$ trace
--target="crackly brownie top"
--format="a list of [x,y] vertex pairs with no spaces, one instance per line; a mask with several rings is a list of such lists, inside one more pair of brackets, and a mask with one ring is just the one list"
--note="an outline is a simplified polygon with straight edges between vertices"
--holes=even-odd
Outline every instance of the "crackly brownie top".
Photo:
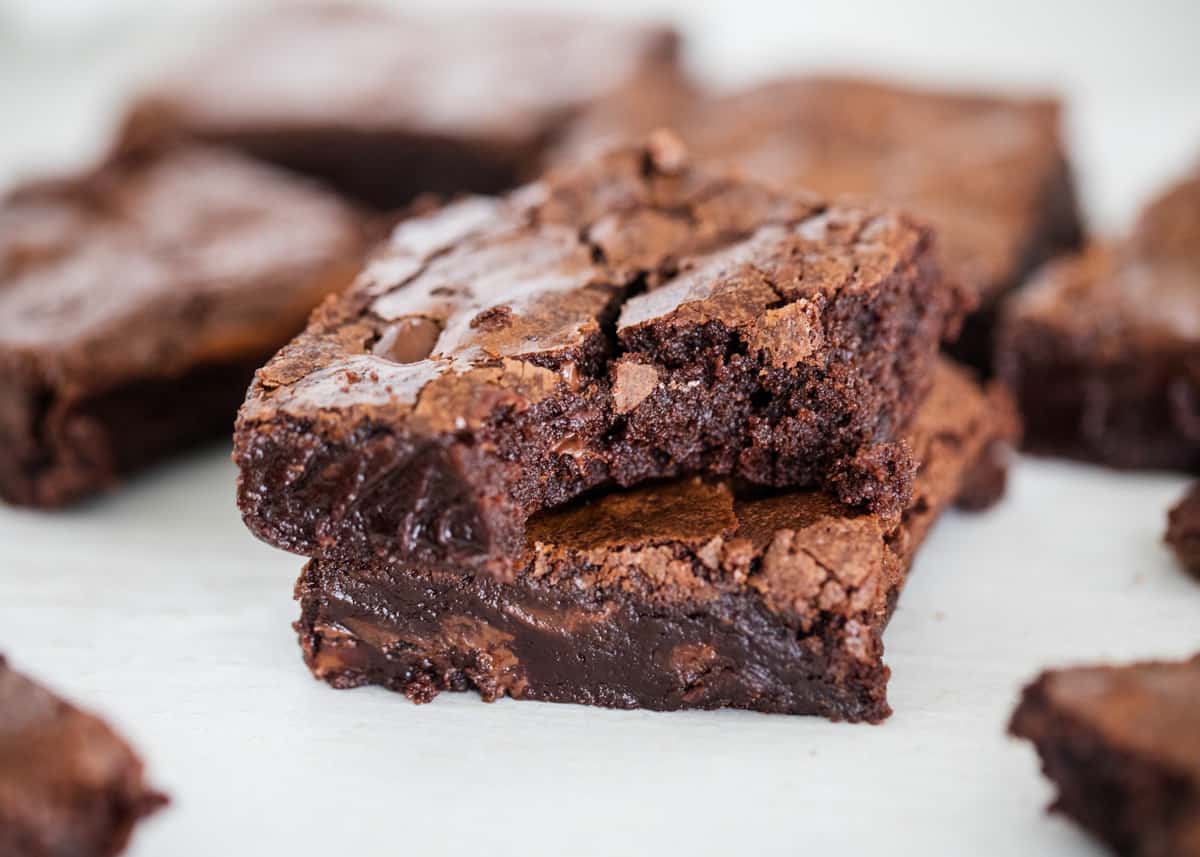
[[[332,412],[406,423],[415,431],[443,432],[475,426],[499,406],[522,407],[560,390],[576,390],[606,373],[616,353],[658,349],[648,360],[678,359],[681,345],[664,346],[665,331],[711,322],[735,333],[751,347],[767,350],[779,366],[822,359],[822,309],[834,296],[869,291],[912,266],[929,245],[929,232],[903,215],[865,205],[828,205],[810,195],[779,190],[694,164],[676,137],[658,133],[645,145],[616,149],[599,158],[564,167],[500,200],[469,198],[423,218],[403,222],[343,299],[325,304],[307,330],[262,371],[242,416],[253,421],[282,414],[299,419],[327,419]],[[652,386],[651,366],[632,363],[616,372],[614,396],[619,411]]]
[[1115,751],[1151,759],[1172,769],[1179,776],[1200,787],[1200,684],[1200,655],[1186,662],[1150,662],[1118,667],[1087,667],[1052,671],[1044,674],[1032,688],[1039,702],[1037,710],[1021,716],[1032,718],[1024,724],[1036,740],[1043,731],[1035,725],[1049,718],[1085,726],[1102,735]]
[[99,817],[92,820],[105,826],[121,823],[120,817],[109,818],[109,813],[126,813],[129,821],[161,806],[166,800],[142,783],[142,764],[124,741],[99,719],[74,707],[9,667],[0,656],[0,818],[34,825],[40,835],[71,841],[73,819],[86,823],[90,811]]
[[810,77],[779,80],[726,96],[688,97],[689,89],[667,81],[608,100],[580,120],[582,130],[569,134],[562,151],[568,156],[594,138],[642,132],[644,125],[674,127],[697,155],[727,159],[758,178],[807,187],[824,194],[858,194],[886,199],[908,207],[936,226],[948,271],[966,283],[984,302],[1017,275],[1037,224],[1047,182],[1061,167],[1064,152],[1059,138],[1057,102],[1045,99],[1017,99],[924,90],[852,79]]
[[148,158],[132,158],[110,163],[76,179],[31,184],[13,191],[0,205],[0,359],[31,366],[50,383],[116,380],[145,371],[167,373],[197,362],[262,354],[296,332],[308,310],[325,294],[352,278],[362,241],[360,217],[334,196],[289,175],[225,152],[195,146]]
[[583,103],[621,85],[652,65],[673,63],[678,39],[668,27],[541,13],[480,14],[424,17],[351,4],[328,3],[281,7],[242,24],[242,35],[163,82],[149,97],[148,104],[165,108],[185,125],[203,132],[239,131],[264,132],[341,129],[350,132],[394,132],[476,138],[507,144],[535,144]]
[[1139,344],[1157,348],[1177,346],[1194,348],[1200,341],[1200,169],[1170,189],[1144,209],[1132,234],[1125,241],[1094,245],[1078,256],[1049,264],[1015,300],[1011,310],[1015,318],[1048,326],[1083,355],[1112,355]]
[[566,588],[621,589],[653,602],[702,601],[747,588],[759,591],[769,608],[808,619],[821,611],[854,614],[874,607],[900,581],[929,524],[958,493],[966,469],[990,442],[1012,440],[1016,424],[1008,400],[986,395],[964,372],[942,361],[937,367],[933,385],[906,438],[920,464],[911,506],[901,519],[850,509],[820,491],[789,492],[761,497],[738,497],[725,482],[684,479],[610,494],[598,499],[534,516],[528,526],[524,570],[517,574]]

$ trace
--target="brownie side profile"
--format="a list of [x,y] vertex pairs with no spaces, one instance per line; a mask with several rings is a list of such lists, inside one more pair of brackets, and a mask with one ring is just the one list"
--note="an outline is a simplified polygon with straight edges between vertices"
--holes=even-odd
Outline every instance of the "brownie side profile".
[[986,394],[960,370],[943,365],[910,434],[920,464],[912,503],[903,514],[891,517],[852,509],[814,491],[742,496],[726,483],[693,478],[630,489],[540,515],[531,520],[518,571],[510,583],[465,572],[419,569],[383,558],[313,560],[296,586],[303,613],[297,626],[306,660],[315,675],[339,689],[377,683],[424,703],[441,691],[477,689],[486,701],[500,697],[660,710],[731,707],[877,723],[889,715],[881,637],[918,548],[930,526],[959,493],[973,461],[1014,436],[1015,415],[1007,395],[998,389]]
[[1084,667],[1046,672],[1025,690],[1010,726],[1011,734],[1033,741],[1041,758],[1044,772],[1058,787],[1058,797],[1051,808],[1073,819],[1120,854],[1135,857],[1197,857],[1200,853],[1200,656],[1185,662],[1149,662],[1117,667]]
[[1174,552],[1181,566],[1200,580],[1200,483],[1195,483],[1169,512],[1167,530],[1165,539]]
[[675,128],[698,156],[724,159],[765,180],[801,186],[829,196],[852,194],[883,199],[906,209],[935,226],[947,275],[961,282],[977,300],[977,309],[967,319],[951,353],[980,369],[990,365],[992,333],[998,303],[1044,260],[1080,246],[1082,231],[1069,163],[1061,137],[1059,104],[1052,99],[1025,99],[927,89],[846,78],[804,77],[774,81],[728,95],[705,95],[694,86],[664,80],[609,98],[579,119],[556,153],[565,158],[601,139],[640,133],[660,125]]
[[8,857],[110,857],[123,851],[137,822],[164,806],[168,799],[145,784],[142,762],[118,735],[99,719],[71,705],[14,670],[0,656],[0,853]]
[[136,103],[126,121],[121,145],[128,149],[182,137],[229,145],[293,170],[317,176],[340,191],[379,208],[402,206],[420,193],[497,193],[535,175],[545,148],[571,118],[592,101],[622,87],[675,69],[678,37],[670,27],[542,12],[430,16],[408,15],[365,5],[326,3],[274,8],[240,23],[239,35],[163,80]]
[[1080,255],[1049,264],[1008,306],[997,337],[996,373],[1013,389],[1026,422],[1026,446],[1033,451],[1094,461],[1115,467],[1200,470],[1200,171],[1154,202],[1143,214],[1133,234],[1121,242],[1093,245]]
[[906,505],[914,468],[901,434],[928,386],[939,340],[953,331],[963,312],[962,294],[938,275],[929,231],[904,216],[867,206],[841,206],[763,186],[692,163],[676,138],[662,136],[565,168],[503,200],[466,199],[428,217],[405,221],[347,294],[324,305],[305,332],[260,371],[239,417],[235,438],[240,507],[249,528],[269,543],[309,556],[385,554],[415,564],[483,564],[502,574],[523,544],[526,518],[595,488],[687,474],[733,475],[766,487],[821,485],[843,501],[893,513]]
[[361,264],[365,238],[361,217],[331,194],[287,174],[225,152],[186,147],[165,154],[114,161],[80,177],[19,187],[0,203],[0,497],[14,504],[58,507],[114,485],[120,476],[192,443],[227,433],[255,369],[302,328],[308,314],[326,295],[347,286]]

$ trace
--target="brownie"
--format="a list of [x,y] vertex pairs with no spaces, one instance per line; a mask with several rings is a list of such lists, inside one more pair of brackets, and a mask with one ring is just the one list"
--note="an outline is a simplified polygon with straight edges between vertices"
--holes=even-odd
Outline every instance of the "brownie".
[[166,804],[166,798],[145,784],[142,762],[121,737],[100,719],[79,709],[14,670],[0,656],[0,853],[8,857],[108,857],[123,851],[137,822]]
[[926,530],[965,485],[972,463],[1012,437],[1015,416],[1004,392],[985,393],[961,371],[944,364],[909,436],[921,463],[912,504],[900,515],[859,512],[818,491],[743,494],[729,483],[691,477],[617,492],[533,517],[514,578],[509,583],[464,571],[421,568],[385,558],[320,559],[310,562],[296,588],[303,612],[297,626],[307,663],[316,676],[339,688],[378,683],[424,703],[441,691],[476,688],[486,701],[501,697],[659,710],[730,707],[876,722],[889,715],[881,636]]
[[343,192],[377,207],[394,208],[421,193],[496,192],[511,188],[535,173],[545,149],[571,118],[593,100],[637,80],[675,69],[678,37],[672,30],[660,25],[541,13],[472,14],[423,17],[352,4],[299,4],[275,9],[240,23],[240,35],[161,80],[134,105],[127,120],[121,146],[128,148],[184,137],[231,145],[283,166],[320,177]]
[[1046,775],[1057,784],[1059,795],[1052,809],[1070,817],[1121,854],[1139,857],[1197,857],[1200,853],[1200,656],[1184,663],[1150,662],[1118,667],[1084,667],[1046,672],[1025,690],[1009,728],[1014,735],[1034,741]]
[[1081,228],[1068,161],[1060,135],[1058,102],[1050,99],[1024,99],[928,89],[845,78],[805,77],[773,81],[728,95],[705,95],[686,82],[663,81],[613,96],[582,117],[557,150],[565,158],[594,141],[663,125],[675,128],[697,155],[727,159],[758,178],[804,186],[826,195],[855,194],[878,197],[903,206],[935,226],[948,274],[963,283],[977,299],[978,309],[968,318],[952,352],[959,358],[980,368],[990,365],[992,328],[998,303],[1043,260],[1080,244]]
[[688,474],[732,475],[766,487],[820,485],[845,502],[895,512],[907,503],[914,466],[901,434],[929,384],[939,339],[953,331],[963,309],[962,294],[938,275],[929,231],[900,214],[866,205],[831,205],[807,195],[777,190],[690,161],[676,138],[663,134],[557,171],[504,199],[469,198],[425,218],[405,221],[344,297],[325,303],[306,331],[260,371],[239,417],[235,439],[240,505],[248,527],[272,544],[309,556],[384,554],[417,564],[470,564],[504,574],[524,543],[524,521],[532,514],[601,487]]
[[1200,580],[1200,483],[1194,483],[1185,495],[1169,512],[1166,540],[1175,553],[1181,565]]
[[325,294],[345,287],[362,263],[364,234],[361,217],[337,198],[298,179],[233,154],[188,147],[153,157],[121,159],[75,178],[20,187],[0,203],[0,496],[11,503],[57,507],[113,485],[119,476],[192,442],[228,433],[255,369],[302,328],[307,315]]
[[1034,451],[1089,460],[1120,468],[1168,468],[1195,472],[1200,470],[1200,170],[1148,206],[1131,235],[1122,241],[1094,244],[1079,255],[1047,265],[1008,307],[1001,325],[997,343],[996,372],[1014,390],[1026,422],[1026,444]]

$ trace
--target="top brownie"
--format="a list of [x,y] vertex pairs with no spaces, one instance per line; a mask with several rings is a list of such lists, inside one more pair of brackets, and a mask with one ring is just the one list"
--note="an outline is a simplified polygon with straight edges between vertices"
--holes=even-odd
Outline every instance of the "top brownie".
[[240,504],[248,526],[267,541],[310,556],[373,553],[423,564],[483,562],[498,570],[522,544],[526,517],[596,487],[692,473],[731,474],[765,486],[822,486],[844,501],[889,512],[903,508],[911,488],[912,460],[901,434],[928,386],[939,340],[954,329],[962,313],[962,295],[938,275],[929,231],[900,214],[863,205],[830,205],[814,197],[776,190],[692,163],[677,140],[666,134],[560,170],[502,200],[470,199],[402,225],[348,293],[315,313],[308,330],[261,370],[239,417],[235,440]]
[[1066,157],[1059,131],[1059,106],[1053,99],[1020,99],[919,89],[851,79],[812,77],[776,81],[728,96],[699,96],[690,85],[663,78],[606,100],[579,120],[559,149],[568,154],[609,136],[639,132],[663,125],[675,128],[697,155],[729,160],[760,179],[803,186],[827,195],[858,194],[880,198],[911,210],[936,228],[947,275],[962,282],[978,300],[979,311],[968,321],[954,353],[976,365],[987,364],[994,304],[1040,262],[1080,242],[1080,226]]
[[185,146],[159,155],[122,158],[76,177],[21,186],[0,201],[0,498],[19,503],[55,507],[112,484],[119,474],[196,439],[227,432],[255,368],[302,328],[309,312],[326,295],[347,285],[361,264],[366,232],[361,215],[334,195],[295,176],[226,151]]
[[420,17],[363,6],[330,3],[279,8],[246,22],[241,35],[165,79],[134,106],[123,136],[127,147],[178,134],[236,146],[281,165],[320,176],[339,189],[375,206],[394,207],[421,193],[496,192],[510,188],[534,173],[544,147],[584,105],[626,84],[674,67],[678,39],[667,27],[541,13]]

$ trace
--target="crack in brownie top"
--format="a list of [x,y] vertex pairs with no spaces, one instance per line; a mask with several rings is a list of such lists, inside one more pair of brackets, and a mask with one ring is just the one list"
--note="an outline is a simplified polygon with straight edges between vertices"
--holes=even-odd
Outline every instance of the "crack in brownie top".
[[[500,530],[510,555],[519,548],[523,517],[597,487],[693,473],[732,474],[764,486],[823,485],[845,502],[898,511],[907,501],[913,465],[900,435],[927,388],[939,341],[955,331],[967,304],[962,292],[939,276],[929,230],[906,216],[867,204],[834,204],[693,163],[680,141],[665,132],[578,164],[565,166],[499,200],[469,198],[400,225],[347,294],[315,312],[308,330],[260,371],[239,419],[235,454],[241,468],[241,501],[248,524],[271,542],[314,555],[363,547],[389,553],[441,532],[438,541],[492,542]],[[455,494],[456,513],[427,498],[429,491]]]

